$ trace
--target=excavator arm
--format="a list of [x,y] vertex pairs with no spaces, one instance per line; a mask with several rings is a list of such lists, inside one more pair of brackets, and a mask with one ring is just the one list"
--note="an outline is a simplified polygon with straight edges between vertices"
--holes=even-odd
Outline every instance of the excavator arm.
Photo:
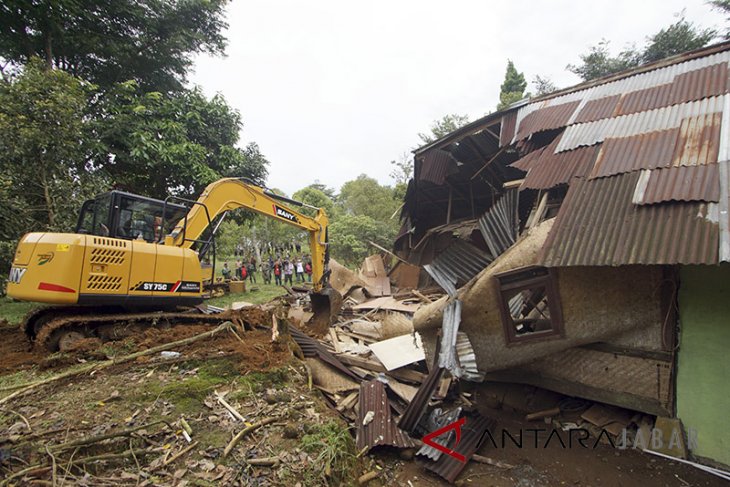
[[188,213],[165,239],[165,245],[172,245],[189,248],[196,242],[214,219],[225,212],[239,208],[246,208],[308,232],[312,262],[312,274],[315,292],[320,291],[325,283],[328,259],[328,218],[324,211],[318,208],[316,216],[312,218],[281,204],[285,201],[292,204],[302,205],[302,204],[280,196],[240,178],[224,178],[208,185]]

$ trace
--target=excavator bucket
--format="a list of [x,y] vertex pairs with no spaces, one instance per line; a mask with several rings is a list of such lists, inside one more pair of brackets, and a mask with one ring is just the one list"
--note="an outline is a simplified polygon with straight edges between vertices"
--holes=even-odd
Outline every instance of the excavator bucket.
[[343,300],[342,295],[333,288],[327,286],[320,291],[310,293],[310,297],[313,316],[308,323],[311,330],[319,334],[327,333],[328,328],[333,324],[342,306]]

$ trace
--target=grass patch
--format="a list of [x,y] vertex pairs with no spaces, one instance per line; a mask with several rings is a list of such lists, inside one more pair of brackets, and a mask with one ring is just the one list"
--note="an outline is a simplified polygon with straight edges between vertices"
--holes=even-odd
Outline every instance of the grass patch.
[[285,288],[271,284],[262,284],[263,280],[260,275],[257,277],[260,284],[252,284],[246,280],[246,286],[248,290],[252,287],[258,287],[257,291],[247,291],[244,293],[230,294],[217,298],[213,298],[206,301],[206,303],[214,306],[227,307],[233,303],[239,301],[245,301],[254,304],[262,304],[268,302],[277,297],[286,294]]
[[146,385],[142,394],[145,400],[154,399],[158,397],[172,403],[178,412],[184,414],[193,413],[201,409],[204,398],[217,387],[234,379],[238,374],[233,362],[229,359],[211,359],[204,361],[190,361],[181,366],[182,370],[198,369],[196,374],[187,378],[181,379],[174,378],[170,383],[151,383]]
[[301,438],[301,448],[312,456],[315,460],[314,465],[318,468],[305,472],[305,484],[322,481],[328,485],[345,485],[352,480],[354,470],[357,464],[355,443],[346,425],[333,421],[327,423],[314,426],[313,430]]
[[18,324],[22,321],[26,314],[40,305],[37,303],[18,301],[12,299],[4,296],[0,298],[0,320],[5,319],[11,324]]
[[268,388],[284,385],[288,381],[289,371],[284,367],[268,371],[254,372],[241,376],[237,379],[238,389],[230,393],[228,397],[232,400],[238,400],[247,398],[255,394],[262,393]]

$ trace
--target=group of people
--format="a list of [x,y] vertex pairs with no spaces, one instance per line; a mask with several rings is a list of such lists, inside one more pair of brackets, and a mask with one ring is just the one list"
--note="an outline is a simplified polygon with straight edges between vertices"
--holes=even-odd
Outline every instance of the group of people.
[[[267,259],[262,259],[261,270],[260,268],[264,284],[271,284],[273,274],[275,285],[293,285],[295,277],[297,283],[312,282],[312,263],[310,258],[306,255],[292,258],[288,255],[284,258],[277,255],[276,260],[270,253]],[[228,262],[223,263],[222,276],[229,280],[233,278],[244,281],[247,279],[252,283],[257,283],[256,275],[257,269],[256,259],[252,257],[244,263],[239,257],[235,264],[235,270],[230,268]]]

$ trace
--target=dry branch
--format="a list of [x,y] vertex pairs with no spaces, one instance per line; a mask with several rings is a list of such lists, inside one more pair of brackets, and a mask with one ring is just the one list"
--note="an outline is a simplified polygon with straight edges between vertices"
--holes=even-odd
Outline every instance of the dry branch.
[[242,438],[261,427],[269,424],[275,422],[277,418],[269,417],[271,418],[266,418],[245,428],[240,432],[233,437],[233,438],[225,448],[224,450],[223,457],[226,458]]
[[71,448],[89,445],[110,439],[124,436],[128,436],[137,431],[151,427],[159,424],[166,423],[163,421],[158,421],[147,424],[128,429],[102,435],[84,438],[70,442],[52,446],[51,449],[55,451],[59,451]]

